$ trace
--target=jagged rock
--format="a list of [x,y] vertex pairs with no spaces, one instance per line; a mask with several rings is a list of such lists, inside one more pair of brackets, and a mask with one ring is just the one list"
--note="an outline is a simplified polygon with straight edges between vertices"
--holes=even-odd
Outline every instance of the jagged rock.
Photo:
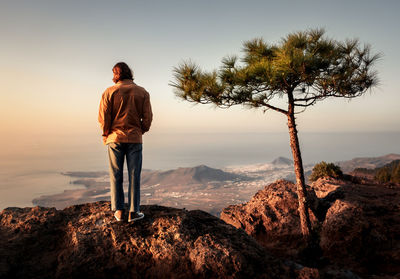
[[116,222],[110,210],[110,202],[97,202],[88,204],[74,206],[61,210],[40,207],[26,208],[8,208],[3,210],[0,216],[0,278],[181,278],[292,278],[307,271],[302,268],[292,268],[273,258],[253,239],[244,232],[205,212],[197,210],[191,211],[158,206],[141,206],[146,218],[136,223]]
[[[258,191],[250,201],[241,205],[232,205],[224,209],[221,214],[221,219],[235,227],[243,229],[265,247],[272,250],[275,255],[293,256],[298,253],[299,245],[304,246],[300,226],[300,220],[298,212],[298,203],[296,189],[296,185],[289,181],[283,180],[279,180],[267,186],[262,190]],[[313,212],[309,211],[312,220],[315,222],[316,218]],[[312,200],[316,199],[312,192],[308,194]]]
[[[320,276],[330,278],[357,278],[358,273],[362,278],[373,275],[377,278],[387,278],[384,276],[400,276],[400,187],[386,187],[382,185],[362,185],[347,181],[332,179],[320,179],[311,185],[310,192],[315,192],[317,199],[312,201],[314,212],[320,223],[313,221],[320,234],[320,243],[325,261],[319,268]],[[244,230],[270,251],[282,257],[289,257],[296,260],[296,254],[303,245],[300,235],[297,197],[294,184],[287,181],[281,180],[267,186],[256,194],[248,203],[234,206],[230,206],[223,210],[221,217],[226,222]]]
[[[386,187],[382,185],[361,185],[349,183],[350,184],[341,185],[340,189],[344,194],[343,198],[335,200],[327,211],[326,216],[321,229],[321,246],[327,256],[333,261],[343,266],[349,265],[355,270],[363,274],[377,274],[382,273],[390,275],[400,274],[400,187]],[[333,180],[324,180],[331,184]],[[318,183],[324,183],[323,180]]]

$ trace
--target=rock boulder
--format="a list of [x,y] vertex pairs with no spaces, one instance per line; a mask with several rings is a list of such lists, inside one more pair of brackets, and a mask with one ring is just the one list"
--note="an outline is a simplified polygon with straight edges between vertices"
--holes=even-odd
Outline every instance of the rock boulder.
[[190,211],[158,206],[141,206],[146,218],[135,223],[118,222],[114,219],[109,202],[98,202],[73,206],[61,210],[40,207],[26,208],[8,208],[3,210],[0,216],[0,278],[181,278],[289,278],[306,271],[301,268],[294,268],[275,259],[252,238],[242,231],[203,211]]
[[[363,278],[374,275],[374,278],[386,278],[385,276],[400,276],[400,187],[391,185],[365,184],[356,184],[354,179],[347,181],[325,178],[314,182],[308,190],[314,215],[313,224],[319,235],[324,260],[318,268],[321,274],[327,274],[344,270],[357,274]],[[261,244],[276,255],[300,261],[297,257],[300,249],[303,245],[299,229],[300,223],[297,208],[297,197],[294,184],[288,181],[280,180],[267,186],[256,194],[248,203],[228,207],[223,210],[221,217],[224,221],[244,230]]]

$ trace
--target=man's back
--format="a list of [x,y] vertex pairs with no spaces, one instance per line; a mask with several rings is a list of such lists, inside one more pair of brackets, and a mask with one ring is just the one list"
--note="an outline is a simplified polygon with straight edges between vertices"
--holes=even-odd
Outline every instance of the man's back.
[[123,62],[119,62],[113,68],[113,80],[116,84],[106,89],[103,94],[100,103],[98,119],[101,125],[103,140],[107,146],[109,158],[110,170],[110,178],[111,210],[115,211],[114,215],[117,221],[122,221],[125,207],[125,200],[123,186],[123,169],[125,158],[127,163],[129,181],[128,194],[128,205],[129,211],[128,222],[140,220],[144,217],[144,213],[140,212],[140,181],[142,166],[142,134],[148,131],[150,127],[152,119],[152,112],[149,93],[143,88],[136,85],[133,81],[133,75],[131,70],[127,64]]
[[107,88],[103,94],[99,112],[99,122],[101,123],[103,130],[103,135],[105,144],[112,142],[119,142],[142,143],[142,134],[148,131],[150,127],[152,119],[152,113],[149,93],[143,88],[137,85],[132,80],[127,79],[116,82],[116,85]]

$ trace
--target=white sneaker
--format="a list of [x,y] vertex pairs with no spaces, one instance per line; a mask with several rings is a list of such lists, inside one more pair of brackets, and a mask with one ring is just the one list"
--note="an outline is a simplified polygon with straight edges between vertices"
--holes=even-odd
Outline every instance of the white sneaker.
[[[115,211],[114,215],[115,219],[119,222],[121,222],[123,218],[123,212],[120,210],[116,210],[118,211]],[[121,212],[121,216],[120,214],[121,217],[119,217],[117,216],[117,212],[121,211],[119,212]]]
[[129,212],[129,215],[128,222],[131,222],[139,220],[144,218],[144,213],[140,212]]

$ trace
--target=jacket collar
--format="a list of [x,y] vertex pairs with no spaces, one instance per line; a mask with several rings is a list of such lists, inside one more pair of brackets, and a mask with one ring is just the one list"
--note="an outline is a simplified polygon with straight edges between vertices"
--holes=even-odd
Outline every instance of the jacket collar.
[[133,80],[129,79],[123,79],[125,80],[121,80],[116,83],[117,84],[133,84],[134,83]]

